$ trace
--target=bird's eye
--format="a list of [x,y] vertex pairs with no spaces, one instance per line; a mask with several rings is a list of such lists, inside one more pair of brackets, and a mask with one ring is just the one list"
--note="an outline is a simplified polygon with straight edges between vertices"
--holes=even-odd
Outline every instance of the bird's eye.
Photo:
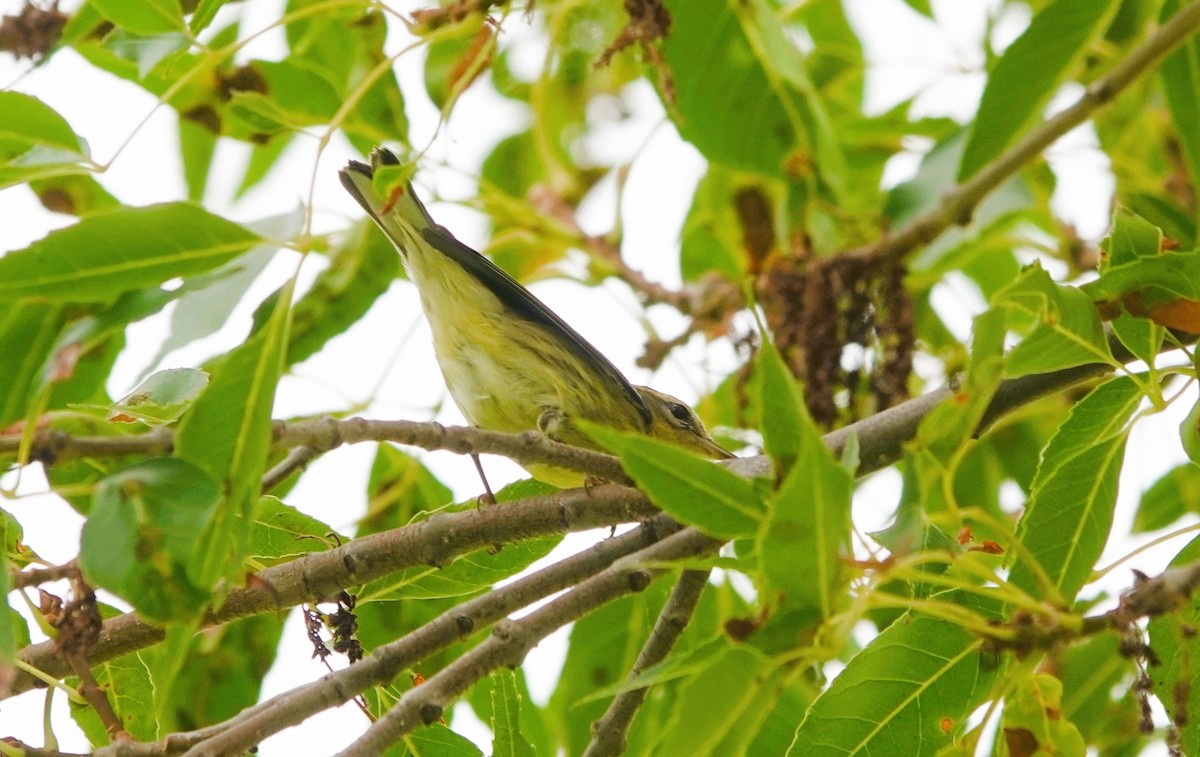
[[686,425],[690,425],[692,421],[692,416],[690,410],[684,405],[680,403],[669,403],[668,408],[673,417]]

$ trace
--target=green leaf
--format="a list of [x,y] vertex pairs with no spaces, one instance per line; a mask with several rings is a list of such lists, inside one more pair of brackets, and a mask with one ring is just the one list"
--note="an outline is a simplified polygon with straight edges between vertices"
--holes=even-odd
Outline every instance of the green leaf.
[[818,93],[805,73],[800,54],[783,33],[782,25],[771,6],[761,0],[733,4],[720,0],[671,0],[665,4],[671,16],[671,30],[662,48],[675,85],[674,107],[668,107],[681,135],[714,162],[783,178],[799,176],[811,166],[819,166],[824,180],[833,187],[839,184],[843,160],[826,119]]
[[[531,700],[526,673],[521,667],[512,669],[512,692],[520,701],[518,720],[521,736],[532,744],[533,753],[548,755],[554,753],[548,729],[550,725],[542,708]],[[466,697],[476,716],[485,723],[491,722],[495,716],[494,697],[500,684],[493,675],[480,680],[467,691]]]
[[[1182,754],[1200,754],[1200,724],[1193,715],[1200,710],[1200,690],[1196,685],[1196,661],[1200,659],[1200,637],[1194,631],[1200,624],[1200,596],[1192,595],[1182,607],[1149,620],[1148,629],[1150,646],[1159,664],[1148,668],[1146,672],[1151,678],[1154,692],[1174,722],[1180,723],[1178,744]],[[1194,538],[1172,560],[1169,566],[1173,569],[1194,564],[1200,557],[1200,538]]]
[[667,580],[656,580],[646,591],[622,598],[606,605],[576,621],[571,629],[566,657],[557,685],[547,706],[547,715],[558,729],[557,742],[564,745],[567,754],[582,754],[591,738],[590,725],[604,713],[608,703],[598,700],[588,700],[593,691],[624,680],[652,627],[671,587]]
[[[176,693],[178,680],[184,673],[189,657],[194,654],[197,645],[196,636],[200,629],[200,618],[195,618],[191,622],[167,624],[164,630],[165,636],[162,642],[147,650],[143,650],[139,655],[149,671],[157,692],[155,700],[155,712],[162,721],[169,726],[173,722],[171,696]],[[191,721],[196,708],[192,707],[186,720]]]
[[1129,422],[1144,396],[1133,378],[1119,377],[1102,384],[1077,403],[1045,448],[1029,500],[1018,525],[1017,538],[1045,573],[1051,585],[1044,587],[1025,557],[1017,557],[1009,581],[1033,596],[1070,608],[1079,589],[1087,582],[1109,536]]
[[532,745],[522,734],[520,716],[522,705],[515,674],[511,669],[501,669],[491,675],[494,684],[492,695],[492,717],[490,723],[493,733],[493,757],[531,757],[536,754]]
[[933,20],[934,17],[930,2],[930,0],[904,0],[905,4],[907,5],[915,11]]
[[242,561],[247,549],[253,508],[258,499],[272,435],[271,414],[276,387],[282,372],[289,326],[290,303],[293,284],[289,282],[283,289],[272,314],[263,328],[226,356],[214,371],[211,382],[181,421],[176,436],[175,454],[198,465],[222,484],[224,499],[213,520],[200,538],[207,548],[192,567],[197,581],[207,583],[223,575],[232,579],[240,578]]
[[1140,258],[1154,258],[1163,252],[1163,233],[1158,227],[1123,207],[1119,207],[1114,215],[1112,230],[1107,238],[1101,241],[1100,245],[1106,254],[1101,258],[1101,271],[1107,271],[1113,267],[1134,261]]
[[759,412],[758,425],[763,435],[765,451],[776,464],[776,479],[781,480],[787,477],[799,456],[814,445],[824,448],[821,436],[807,411],[797,382],[790,372],[778,350],[765,336],[756,365],[755,373]]
[[531,187],[545,180],[546,168],[538,152],[534,133],[529,129],[506,137],[500,140],[483,160],[480,173],[481,179],[489,185],[517,199],[526,198]]
[[[368,505],[366,513],[358,524],[356,535],[361,536],[407,525],[420,515],[435,512],[453,501],[452,491],[414,457],[393,445],[379,444],[368,479]],[[505,501],[514,486],[509,486],[497,493],[497,502]]]
[[687,650],[677,649],[666,659],[634,676],[624,678],[614,684],[594,690],[581,701],[588,702],[612,698],[618,694],[642,688],[659,686],[672,681],[692,678],[717,662],[729,652],[730,648],[729,638],[722,633],[704,639]]
[[101,302],[113,299],[120,293],[156,286],[172,278],[208,271],[244,253],[262,240],[244,228],[187,203],[171,203],[137,208],[126,207],[88,216],[73,225],[51,233],[30,246],[0,258],[0,301],[33,296],[57,300]]
[[8,359],[0,360],[0,430],[5,429],[12,421],[27,417],[35,393],[47,378],[46,370],[65,320],[64,307],[58,304],[42,302],[22,302],[0,309],[0,355],[7,355]]
[[13,91],[0,91],[0,113],[6,114],[0,126],[0,189],[33,180],[65,175],[88,173],[88,149],[62,116],[33,96]]
[[[406,569],[369,584],[359,592],[360,604],[367,601],[390,601],[412,598],[427,600],[468,597],[488,589],[518,573],[546,555],[562,541],[560,536],[548,536],[506,545],[502,549],[484,548],[459,557],[447,566],[419,566]],[[433,512],[458,511],[476,507],[475,503],[446,507],[451,498],[451,491],[413,457],[390,445],[380,445],[370,475],[368,512],[359,525],[358,535],[378,532],[428,518]],[[556,491],[553,487],[533,480],[524,480],[504,487],[496,493],[497,504]]]
[[189,25],[190,32],[194,35],[207,28],[215,17],[220,8],[226,4],[229,0],[197,0]]
[[235,193],[235,199],[241,199],[252,189],[258,186],[270,173],[271,169],[276,166],[288,147],[297,135],[293,133],[285,133],[274,136],[261,144],[255,143],[241,180]]
[[800,713],[806,712],[820,690],[819,686],[803,678],[794,678],[786,686],[763,690],[768,696],[765,702],[751,704],[750,713],[760,712],[761,721],[754,724],[756,729],[748,746],[737,751],[749,755],[785,755],[793,742]]
[[112,405],[112,412],[133,417],[152,425],[168,424],[178,419],[207,386],[209,377],[204,371],[190,368],[177,368],[159,371],[151,375],[129,394]]
[[40,203],[46,208],[54,212],[83,216],[99,211],[109,210],[118,207],[120,202],[89,174],[81,175],[63,175],[29,180],[29,187],[37,196]]
[[276,661],[285,618],[277,613],[268,613],[205,629],[202,633],[180,633],[179,650],[172,650],[171,645],[174,628],[168,630],[168,643],[139,654],[152,670],[160,719],[166,724],[174,724],[173,731],[202,727],[224,722],[260,700],[263,679]]
[[1020,738],[1020,743],[1032,745],[1038,752],[1049,754],[1084,754],[1086,749],[1083,737],[1073,723],[1063,717],[1062,704],[1063,683],[1052,675],[1042,673],[1032,675],[1019,681],[1014,690],[1006,696],[1001,726],[1003,732],[1008,739]]
[[[798,728],[789,752],[790,756],[840,754],[919,755],[934,754],[966,730],[968,716],[989,694],[999,667],[993,652],[986,651],[984,640],[951,621],[909,613],[890,625],[853,658],[809,708]],[[957,605],[971,604],[966,595],[942,595]]]
[[[773,667],[759,678],[758,685],[752,688],[748,696],[739,702],[742,706],[742,716],[724,724],[722,739],[716,749],[716,754],[784,754],[791,743],[791,736],[797,721],[796,713],[803,711],[812,697],[787,697],[783,700],[792,705],[801,704],[800,708],[791,711],[790,715],[778,712],[777,706],[789,692],[789,673],[780,667]],[[763,734],[766,722],[772,714],[781,715],[789,732],[774,734]],[[778,718],[774,727],[781,731]]]
[[0,508],[0,552],[8,561],[10,565],[19,569],[27,566],[32,559],[38,559],[36,555],[24,542],[23,528],[19,521],[10,513]]
[[[936,513],[954,509],[954,503],[947,501],[944,483],[945,476],[959,474],[958,470],[952,467],[965,448],[975,444],[974,436],[1003,376],[1004,313],[998,309],[992,309],[976,317],[973,323],[970,361],[965,378],[958,390],[925,417],[919,425],[913,446],[917,489],[920,493],[920,506],[923,513]],[[917,541],[924,542],[929,535],[922,535]]]
[[1180,436],[1183,448],[1189,459],[1194,463],[1200,464],[1200,401],[1192,407],[1187,416],[1180,424]]
[[[1116,634],[1102,634],[1072,645],[1061,651],[1061,658],[1054,661],[1054,669],[1063,682],[1062,716],[1078,726],[1088,743],[1099,746],[1102,754],[1116,754],[1121,752],[1104,748],[1119,745],[1121,738],[1137,734],[1139,714],[1128,687],[1121,685],[1136,676],[1135,663],[1120,652],[1120,640]],[[1119,700],[1113,695],[1124,692],[1125,696]]]
[[443,111],[449,103],[469,85],[474,78],[471,73],[478,70],[481,62],[478,57],[489,45],[491,30],[486,24],[483,14],[473,14],[451,27],[447,27],[443,33],[430,40],[424,66],[424,81],[426,92],[436,108]]
[[196,537],[206,529],[217,508],[220,493],[217,484],[202,470],[184,460],[163,457],[140,462],[101,481],[96,487],[93,505],[81,535],[80,567],[91,583],[121,597],[148,619],[162,621],[196,617],[208,601],[212,583],[197,582],[187,567],[203,549],[203,542]]
[[459,557],[446,567],[424,566],[405,569],[368,584],[359,593],[360,602],[373,601],[393,601],[405,599],[419,599],[423,600],[470,597],[516,575],[547,554],[563,540],[558,536],[548,536],[506,545],[500,550],[485,548]]
[[[408,124],[405,108],[405,102],[395,72],[390,69],[377,79],[362,93],[361,98],[348,114],[342,128],[350,142],[364,154],[372,147],[384,142],[407,144]],[[375,24],[382,29],[384,25],[380,20]],[[382,14],[377,13],[372,16],[378,19]]]
[[[1200,182],[1200,137],[1194,125],[1200,121],[1200,40],[1193,35],[1181,43],[1163,61],[1159,69],[1168,112],[1175,128],[1171,133],[1179,142],[1193,184]],[[1165,21],[1176,14],[1182,6],[1179,0],[1164,0],[1160,18]]]
[[709,460],[704,459],[665,443],[639,435],[619,432],[593,424],[580,422],[586,433],[620,456],[623,467],[656,506],[684,522],[691,524],[716,537],[728,539],[749,535],[756,532],[766,509],[752,484]]
[[844,558],[850,554],[850,505],[853,483],[852,475],[833,459],[823,444],[817,448],[808,448],[769,503],[769,510],[758,533],[757,552],[761,569],[768,588],[780,592],[785,599],[780,610],[790,613],[800,611],[807,617],[815,609],[823,619],[833,614],[838,599],[845,596],[843,589],[846,578]]
[[[0,603],[0,664],[11,665],[17,653],[17,630],[20,616],[15,613],[6,600]],[[12,567],[6,554],[0,554],[0,588],[1,596],[7,598],[11,588],[10,570]],[[6,521],[10,516],[6,513],[1,513]]]
[[276,497],[264,495],[255,504],[252,527],[248,544],[247,559],[254,562],[256,568],[267,567],[288,561],[305,554],[327,550],[349,540],[336,532],[331,526],[308,515],[287,504]]
[[1140,257],[1130,262],[1112,267],[1104,272],[1099,279],[1082,286],[1081,290],[1098,303],[1123,301],[1126,295],[1137,293],[1143,306],[1148,307],[1177,300],[1200,301],[1200,252],[1168,252],[1150,257]]
[[0,126],[0,162],[7,163],[36,147],[60,153],[71,153],[82,159],[87,157],[87,151],[73,129],[62,116],[34,96],[14,91],[0,91],[0,110],[6,115]]
[[[916,252],[910,262],[910,274],[918,291],[929,288],[949,270],[968,269],[973,260],[984,261],[977,268],[1006,283],[1016,276],[1006,270],[1012,259],[1012,248],[1017,245],[1008,228],[1016,217],[1023,223],[1036,222],[1041,215],[1039,197],[1029,172],[1013,177],[991,191],[972,215],[969,227],[948,229],[926,247]],[[947,186],[953,184],[968,135],[963,128],[941,139],[924,157],[914,177],[895,186],[888,195],[885,212],[893,228],[899,228],[941,203]],[[994,290],[981,282],[986,297]]]
[[1192,218],[1173,198],[1151,194],[1131,192],[1123,198],[1123,202],[1134,213],[1160,229],[1165,236],[1176,243],[1178,249],[1190,250],[1196,248],[1196,219]]
[[[384,142],[406,142],[408,125],[403,98],[394,72],[386,66],[381,76],[376,68],[395,52],[385,48],[388,26],[384,13],[364,5],[351,5],[343,7],[324,7],[320,12],[297,16],[285,29],[292,53],[288,58],[298,65],[321,74],[333,86],[341,100],[350,108],[342,125],[343,131],[354,147],[364,154],[377,144]],[[310,8],[322,0],[289,0],[286,11],[290,14]],[[378,77],[364,88],[366,76],[373,71]]]
[[[256,60],[247,65],[261,81],[263,92],[251,91],[239,92],[238,106],[268,119],[277,119],[287,130],[330,122],[342,105],[342,97],[324,76],[308,67],[301,61],[287,59],[279,62]],[[267,132],[272,130],[263,126],[262,131]]]
[[843,556],[849,554],[850,504],[853,475],[833,458],[803,403],[798,386],[773,344],[764,339],[755,368],[759,393],[760,423],[765,450],[774,459],[782,483],[768,503],[768,510],[757,535],[757,552],[767,591],[777,592],[784,598],[780,611],[810,614],[814,609],[824,619],[833,613],[834,597],[842,595]]
[[[1113,267],[1145,257],[1154,257],[1162,253],[1163,233],[1159,228],[1125,208],[1121,207],[1115,213],[1112,230],[1109,237],[1101,242],[1101,247],[1106,253],[1100,261],[1102,274]],[[1148,363],[1153,364],[1162,344],[1165,332],[1163,328],[1149,320],[1122,314],[1112,322],[1113,331],[1130,352]]]
[[763,691],[774,689],[765,680],[771,673],[769,660],[752,647],[732,644],[723,639],[726,647],[722,654],[710,660],[706,666],[683,681],[674,703],[674,709],[662,737],[659,753],[680,755],[729,754],[718,747],[732,730],[736,730],[741,719],[754,717],[747,709]]
[[107,19],[119,27],[135,34],[148,35],[176,31],[182,31],[186,29],[179,0],[138,0],[132,3],[125,0],[90,0],[91,4]]
[[[124,728],[132,737],[142,741],[152,741],[161,735],[160,726],[155,716],[155,683],[143,660],[137,655],[129,655],[92,666],[96,682],[104,692]],[[71,716],[94,746],[106,746],[111,742],[105,726],[92,706],[84,702],[69,701]],[[104,617],[111,617],[117,613],[109,612],[112,608],[102,607]]]
[[154,682],[148,674],[145,664],[134,654],[101,663],[94,671],[98,683],[108,696],[125,730],[138,741],[151,741],[163,735],[156,717],[154,704],[155,690]]
[[435,723],[419,729],[404,737],[403,743],[411,757],[482,757],[483,753],[472,741],[441,724]]
[[183,117],[178,122],[178,133],[180,153],[187,190],[187,197],[189,201],[200,203],[204,197],[219,135],[212,130]]
[[1010,378],[1093,363],[1102,362],[1111,364],[1113,360],[1099,316],[1088,295],[1076,288],[1057,284],[1037,262],[1023,269],[1020,277],[993,298],[993,306],[1006,306],[1016,319],[1034,321],[1036,325],[1008,354],[1006,367]]
[[362,220],[346,235],[343,242],[330,256],[329,266],[319,273],[309,290],[296,302],[287,359],[289,365],[301,362],[317,352],[329,341],[344,333],[362,318],[381,295],[386,292],[400,272],[400,257],[370,221]]
[[171,313],[169,334],[147,366],[157,366],[172,351],[215,333],[227,323],[234,310],[241,302],[252,284],[274,257],[275,249],[265,246],[254,249],[214,270],[199,274],[186,280],[176,306]]
[[1071,75],[1075,66],[1106,27],[1118,4],[1117,0],[1055,0],[1034,17],[1028,28],[1010,45],[989,75],[958,175],[959,182],[969,178],[1011,144],[1024,129],[1040,117],[1043,110],[1060,85]]
[[1200,512],[1200,465],[1189,462],[1177,466],[1166,472],[1143,493],[1136,512],[1132,532],[1141,533],[1162,529],[1174,524],[1187,513]]
[[[710,164],[705,176],[698,183],[681,234],[680,267],[684,281],[697,281],[708,272],[716,272],[733,280],[740,280],[750,267],[749,248],[752,244],[760,255],[775,247],[773,217],[746,216],[750,208],[764,208],[769,212],[773,209],[775,189],[754,174],[743,174],[716,164]],[[750,227],[742,219],[757,221]]]

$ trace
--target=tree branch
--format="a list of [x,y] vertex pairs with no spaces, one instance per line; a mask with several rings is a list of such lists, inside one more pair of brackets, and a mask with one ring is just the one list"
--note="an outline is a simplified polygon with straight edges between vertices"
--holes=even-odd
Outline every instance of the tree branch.
[[[274,611],[322,597],[414,564],[439,564],[465,552],[509,540],[609,525],[643,518],[656,511],[642,493],[612,485],[601,485],[470,512],[434,515],[427,521],[355,540],[337,549],[311,555],[261,572],[254,586],[231,590],[223,607],[205,617],[208,624],[218,624],[256,613]],[[857,436],[861,460],[860,475],[886,467],[901,458],[902,444],[912,438],[925,415],[954,392],[952,386],[913,399],[825,436],[825,442],[838,455],[852,434]],[[1098,364],[1003,381],[985,416],[984,426],[1023,404],[1106,372],[1111,366]],[[99,643],[88,659],[95,664],[160,643],[164,632],[129,613],[104,622]],[[24,648],[19,659],[57,678],[68,674],[70,668],[48,641]],[[727,461],[729,469],[747,478],[773,475],[769,457],[758,456]],[[9,690],[0,690],[0,699],[25,691],[37,685],[33,677],[18,673]],[[348,423],[331,420],[305,423],[318,427]],[[448,552],[442,539],[453,535],[456,550]]]
[[71,560],[61,565],[23,570],[14,569],[10,571],[9,578],[10,589],[21,589],[70,577],[78,574],[78,566],[76,560]]
[[[344,590],[416,565],[441,566],[466,553],[517,540],[607,526],[644,519],[658,513],[640,492],[613,485],[598,485],[457,513],[441,513],[411,525],[362,537],[332,550],[308,554],[294,561],[262,570],[248,586],[230,590],[220,607],[205,614],[205,627],[264,612],[275,612],[305,602],[321,601]],[[88,660],[94,665],[162,641],[164,632],[129,613],[103,622],[99,643],[89,651]],[[18,658],[52,676],[61,677],[71,672],[68,661],[49,641],[24,648]],[[18,674],[0,699],[35,687],[37,680],[26,674]]]
[[1174,15],[1150,38],[1136,48],[1106,75],[1094,81],[1074,104],[1042,123],[967,180],[947,192],[936,206],[918,216],[897,233],[885,236],[874,243],[851,251],[852,255],[898,259],[931,242],[952,226],[968,224],[979,202],[1061,137],[1087,120],[1191,35],[1200,27],[1200,2],[1193,2]]
[[1189,564],[1169,569],[1152,578],[1135,571],[1134,585],[1122,594],[1116,608],[1098,615],[1081,617],[1078,622],[1065,624],[1057,620],[1058,616],[1035,617],[1027,612],[1014,613],[1013,618],[1006,623],[994,626],[997,635],[988,638],[995,649],[1011,649],[1026,652],[1035,649],[1049,649],[1070,641],[1112,630],[1127,631],[1143,618],[1151,619],[1182,609],[1200,590],[1200,560]]
[[[247,709],[225,723],[182,735],[193,739],[193,757],[239,754],[273,734],[301,722],[319,711],[341,705],[372,687],[390,683],[399,672],[455,642],[465,638],[516,611],[561,590],[571,587],[607,568],[617,559],[645,548],[678,531],[681,527],[667,516],[659,515],[632,531],[606,540],[513,583],[463,603],[397,640],[378,648],[358,663]],[[106,757],[101,749],[96,757]]]
[[339,755],[380,755],[401,737],[418,727],[435,722],[440,718],[446,705],[476,682],[500,667],[513,667],[520,664],[530,649],[556,629],[619,597],[644,590],[665,569],[645,569],[642,565],[682,559],[715,551],[723,544],[691,527],[631,556],[619,560],[601,573],[579,584],[563,596],[520,620],[502,622],[494,628],[491,636],[422,684],[410,690],[357,740]]
[[321,454],[318,450],[302,445],[291,449],[285,457],[263,475],[261,489],[262,493],[268,493],[294,473],[305,469],[309,463]]
[[[641,673],[665,659],[689,623],[708,580],[710,570],[689,570],[683,572],[657,619],[655,625],[626,679],[633,680]],[[592,724],[593,737],[583,757],[601,757],[623,754],[627,747],[627,733],[648,692],[648,686],[619,693],[613,700],[603,716]]]
[[27,745],[15,738],[11,737],[0,737],[0,742],[14,750],[11,754],[18,754],[22,757],[90,757],[86,754],[64,752],[54,749],[41,748]]
[[614,276],[628,285],[645,304],[667,304],[683,314],[694,318],[739,310],[745,306],[745,299],[740,285],[722,277],[709,278],[700,282],[686,283],[680,290],[675,290],[654,281],[625,261],[617,244],[605,237],[588,234],[579,226],[574,209],[560,196],[547,189],[536,193],[530,200],[537,210],[561,224],[579,243],[593,257],[612,267]]
[[[537,463],[570,469],[618,483],[629,483],[616,457],[555,442],[536,431],[514,434],[431,422],[368,420],[360,418],[343,419],[327,418],[291,422],[275,421],[273,443],[278,448],[308,447],[314,456],[347,444],[367,442],[391,442],[420,447],[427,450],[445,450],[463,454],[494,454],[506,456],[520,464]],[[34,436],[31,458],[52,464],[56,461],[94,457],[108,457],[137,454],[170,454],[173,449],[173,430],[161,428],[144,434],[116,437],[78,437],[59,431],[40,432]],[[21,441],[19,436],[0,437],[0,454],[17,451]]]

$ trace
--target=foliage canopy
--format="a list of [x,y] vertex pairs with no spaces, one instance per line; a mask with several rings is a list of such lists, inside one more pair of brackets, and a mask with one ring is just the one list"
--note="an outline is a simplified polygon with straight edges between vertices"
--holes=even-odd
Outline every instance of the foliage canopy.
[[[918,97],[869,110],[869,16],[850,0],[540,0],[526,8],[479,0],[407,10],[364,0],[290,0],[262,27],[257,4],[207,0],[86,0],[68,11],[36,3],[2,22],[0,44],[31,72],[0,94],[0,189],[32,196],[59,219],[0,257],[0,455],[5,463],[0,678],[4,697],[66,680],[74,718],[97,754],[235,753],[352,697],[369,716],[337,742],[352,754],[480,754],[463,732],[461,702],[490,727],[494,754],[935,754],[1134,753],[1153,742],[1200,754],[1199,638],[1200,428],[1192,334],[1199,333],[1200,0],[996,0],[974,45],[987,79],[970,120],[926,115]],[[471,170],[472,204],[490,220],[485,251],[518,280],[622,281],[646,310],[674,309],[676,333],[648,329],[640,366],[653,369],[699,343],[737,357],[695,405],[711,429],[746,459],[724,468],[645,438],[593,430],[619,461],[540,440],[414,421],[361,420],[350,400],[315,417],[274,416],[289,375],[366,324],[402,274],[395,252],[364,218],[323,227],[318,188],[337,184],[329,155],[362,155],[381,142],[405,153],[420,172],[437,168],[432,147],[479,97],[503,117],[469,124],[493,145]],[[704,167],[678,233],[676,286],[647,277],[617,224],[593,234],[587,205],[637,192],[639,144],[604,149],[614,129],[648,112],[693,149]],[[131,202],[108,177],[127,151],[162,134],[139,126],[111,154],[95,155],[87,138],[106,116],[65,119],[32,84],[64,65],[88,66],[149,94],[170,120],[182,188],[152,204]],[[504,487],[494,508],[459,502],[421,459],[392,443],[564,465],[612,481],[560,493],[530,480]],[[1105,239],[1085,239],[1064,221],[1047,147],[1087,123],[1116,183]],[[338,472],[337,487],[363,493],[370,506],[345,534],[288,502],[311,461],[366,443],[375,451],[367,477]],[[1180,416],[1180,462],[1146,490],[1129,524],[1116,505],[1131,432],[1172,411]],[[50,566],[22,536],[22,504],[39,469],[53,495],[85,517],[77,561]],[[263,677],[277,660],[284,611],[300,605],[317,653],[351,662],[258,706]],[[169,334],[136,390],[113,397],[118,360],[142,349],[129,336],[146,319],[169,323]],[[526,653],[558,628],[571,625],[566,660],[547,700],[531,699]],[[1161,536],[1170,554],[1115,598],[1102,581],[1109,567]],[[209,359],[177,365],[170,356],[252,309],[248,333]],[[299,213],[261,199],[299,155],[311,170]],[[568,532],[638,523],[578,554],[540,563]],[[919,24],[947,23],[925,0],[887,3]],[[864,482],[887,468],[901,481],[884,504]],[[271,266],[287,268],[274,292],[255,287]],[[949,290],[965,292],[958,308],[938,304]],[[31,644],[30,620],[52,640]],[[914,161],[897,182],[897,155]]]

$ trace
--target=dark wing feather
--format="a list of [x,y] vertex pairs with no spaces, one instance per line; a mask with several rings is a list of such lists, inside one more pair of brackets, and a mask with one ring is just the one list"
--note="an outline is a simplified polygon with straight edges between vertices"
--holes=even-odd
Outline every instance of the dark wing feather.
[[[609,382],[620,388],[642,417],[648,430],[652,418],[651,412],[638,392],[609,360],[522,285],[485,257],[458,240],[447,230],[436,224],[421,231],[422,237],[434,248],[460,264],[464,269],[487,287],[505,306],[523,319],[534,322],[548,331],[585,363],[596,366]],[[411,185],[407,191],[413,192]]]

